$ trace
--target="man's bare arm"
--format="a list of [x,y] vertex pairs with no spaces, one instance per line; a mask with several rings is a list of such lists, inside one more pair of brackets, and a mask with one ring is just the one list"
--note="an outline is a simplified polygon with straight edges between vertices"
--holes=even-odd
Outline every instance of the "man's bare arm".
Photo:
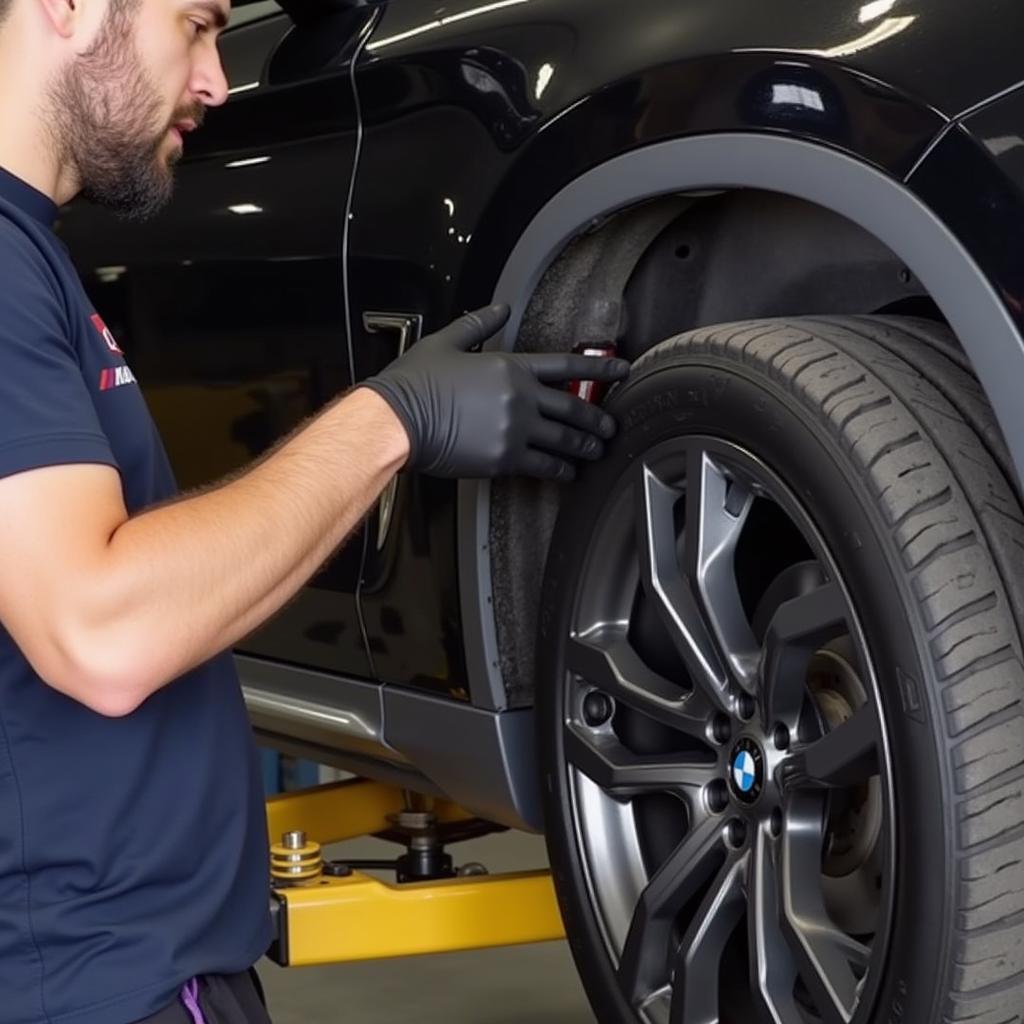
[[125,715],[170,680],[235,643],[284,605],[358,524],[408,454],[408,436],[385,402],[369,390],[359,389],[335,404],[243,476],[205,493],[127,518],[117,473],[110,467],[91,465],[39,469],[0,480],[0,507],[5,528],[0,539],[0,617],[37,672],[52,686],[104,715]]

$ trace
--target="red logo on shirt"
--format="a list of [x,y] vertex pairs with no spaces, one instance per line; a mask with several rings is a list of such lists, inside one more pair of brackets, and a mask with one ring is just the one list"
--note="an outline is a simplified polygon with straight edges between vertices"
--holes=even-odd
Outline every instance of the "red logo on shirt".
[[100,377],[99,390],[104,391],[123,386],[138,383],[129,367],[125,365],[121,365],[112,368],[102,369]]
[[90,318],[92,323],[99,333],[110,351],[118,355],[124,355],[112,333],[98,314],[93,314]]

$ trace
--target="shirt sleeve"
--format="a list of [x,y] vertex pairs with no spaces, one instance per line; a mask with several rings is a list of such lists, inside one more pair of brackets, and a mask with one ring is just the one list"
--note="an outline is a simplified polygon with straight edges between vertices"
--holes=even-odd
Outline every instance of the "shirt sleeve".
[[72,329],[55,274],[33,242],[12,224],[0,222],[0,478],[31,469],[60,464],[97,463],[118,467],[109,443],[103,432],[72,344]]

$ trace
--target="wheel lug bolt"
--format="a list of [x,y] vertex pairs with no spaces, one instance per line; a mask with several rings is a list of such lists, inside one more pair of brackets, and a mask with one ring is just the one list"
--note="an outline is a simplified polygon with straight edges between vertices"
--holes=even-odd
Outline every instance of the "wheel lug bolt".
[[737,703],[737,711],[741,719],[748,720],[752,718],[756,710],[754,698],[749,694],[743,691],[738,698]]
[[783,826],[783,817],[781,809],[777,807],[772,810],[769,821],[770,834],[777,839],[781,834]]
[[776,748],[780,750],[788,749],[790,742],[790,736],[789,729],[782,723],[776,725],[773,734],[773,741]]
[[607,695],[597,690],[592,690],[585,696],[582,708],[584,721],[589,727],[596,728],[602,726],[610,720],[614,713],[614,703]]
[[707,786],[706,795],[707,803],[710,810],[714,813],[721,813],[728,806],[729,800],[728,789],[724,780],[720,779],[715,779]]
[[734,819],[728,823],[726,831],[728,842],[735,848],[740,848],[745,844],[747,835],[747,828],[744,822],[738,819]]
[[728,717],[724,714],[719,713],[715,715],[712,725],[712,734],[714,741],[720,744],[727,743],[731,737],[732,733],[731,723]]

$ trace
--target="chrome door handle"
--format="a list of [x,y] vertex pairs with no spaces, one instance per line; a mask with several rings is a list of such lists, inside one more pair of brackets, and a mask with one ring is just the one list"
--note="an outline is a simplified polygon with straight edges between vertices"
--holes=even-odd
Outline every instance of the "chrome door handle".
[[[362,316],[364,329],[369,333],[392,331],[398,332],[398,356],[404,354],[410,344],[419,339],[422,327],[422,316],[418,314],[389,313],[365,311]],[[388,484],[382,493],[378,503],[378,525],[376,543],[377,550],[383,550],[392,522],[398,483],[397,475]]]

